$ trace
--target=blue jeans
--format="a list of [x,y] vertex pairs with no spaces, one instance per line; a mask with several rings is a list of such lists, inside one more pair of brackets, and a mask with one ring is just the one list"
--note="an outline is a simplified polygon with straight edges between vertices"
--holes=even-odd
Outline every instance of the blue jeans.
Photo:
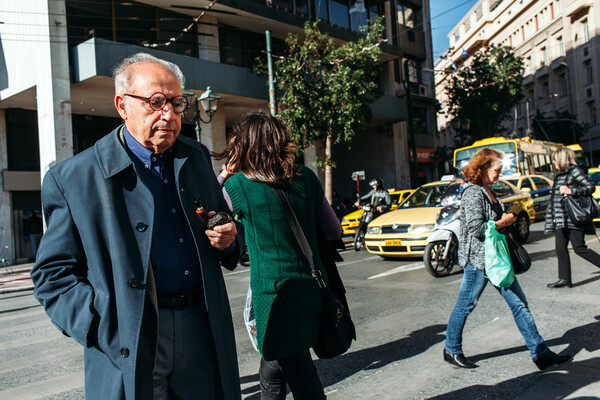
[[[475,307],[488,282],[483,271],[468,263],[465,268],[457,302],[449,320],[446,337],[445,347],[448,352],[454,354],[462,354],[462,336],[467,317]],[[510,308],[518,328],[524,339],[532,357],[536,358],[548,350],[547,346],[538,331],[533,318],[529,310],[525,296],[516,278],[512,285],[508,288],[496,288],[500,293]]]

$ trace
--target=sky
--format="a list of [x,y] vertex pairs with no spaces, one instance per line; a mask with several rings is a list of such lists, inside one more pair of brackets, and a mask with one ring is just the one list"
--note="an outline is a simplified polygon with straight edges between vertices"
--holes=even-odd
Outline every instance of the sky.
[[449,40],[447,36],[449,32],[472,7],[476,4],[477,0],[430,0],[430,13],[432,30],[433,56],[434,62],[438,59],[439,55],[449,46]]

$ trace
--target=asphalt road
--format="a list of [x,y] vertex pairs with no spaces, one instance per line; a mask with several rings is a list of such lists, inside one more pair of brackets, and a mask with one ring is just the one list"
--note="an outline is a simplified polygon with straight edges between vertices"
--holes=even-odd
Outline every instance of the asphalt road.
[[[433,278],[425,272],[421,259],[384,260],[365,251],[344,253],[339,269],[346,286],[358,338],[348,353],[333,360],[317,360],[316,364],[329,399],[465,399],[476,398],[497,399],[600,398],[600,319],[599,304],[600,270],[573,255],[573,289],[550,290],[545,284],[558,279],[553,237],[542,234],[542,223],[535,223],[527,247],[534,261],[531,270],[519,278],[540,332],[554,351],[575,354],[573,361],[542,373],[534,365],[505,303],[492,286],[488,286],[465,328],[464,353],[481,366],[473,371],[454,368],[441,360],[446,324],[455,302],[462,275],[459,270],[446,278]],[[83,358],[80,345],[56,331],[29,291],[0,295],[0,399],[83,399]],[[240,267],[235,271],[225,273],[236,331],[243,399],[259,399],[258,374],[259,357],[250,344],[242,318],[249,275],[248,268]],[[589,246],[600,252],[598,238],[587,236]]]

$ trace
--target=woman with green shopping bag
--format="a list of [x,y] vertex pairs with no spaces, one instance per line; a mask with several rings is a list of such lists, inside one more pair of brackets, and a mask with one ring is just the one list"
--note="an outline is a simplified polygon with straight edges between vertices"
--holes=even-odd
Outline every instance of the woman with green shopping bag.
[[[457,301],[448,323],[445,347],[443,352],[444,360],[455,366],[463,368],[476,368],[476,364],[465,357],[462,350],[462,334],[468,316],[474,309],[489,280],[484,273],[485,265],[485,231],[488,221],[494,221],[496,230],[512,225],[515,215],[504,213],[502,205],[491,186],[498,182],[502,169],[502,153],[491,149],[484,148],[474,155],[464,172],[465,178],[470,184],[463,190],[460,211],[459,264],[464,268],[464,274]],[[508,287],[496,287],[510,308],[516,323],[529,349],[534,362],[542,370],[552,365],[562,363],[571,358],[567,355],[557,355],[549,349],[538,331],[527,304],[525,296],[517,280],[516,278]]]

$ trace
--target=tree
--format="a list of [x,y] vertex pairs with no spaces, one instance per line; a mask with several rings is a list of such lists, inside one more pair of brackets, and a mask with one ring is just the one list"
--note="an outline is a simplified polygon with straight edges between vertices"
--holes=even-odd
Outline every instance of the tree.
[[[319,163],[325,168],[325,191],[328,201],[332,202],[332,175],[334,166],[332,148],[335,143],[350,143],[357,133],[363,130],[370,122],[372,115],[370,105],[380,94],[377,81],[380,68],[378,59],[383,30],[382,17],[373,21],[366,34],[355,41],[350,41],[338,46],[333,39],[318,29],[318,22],[306,22],[304,36],[301,40],[297,35],[290,34],[286,40],[287,47],[284,56],[278,58],[274,64],[274,75],[277,86],[283,93],[279,100],[279,115],[292,132],[295,141],[303,148],[308,144],[315,142],[325,143],[325,159]],[[258,59],[257,71],[266,71],[264,59]]]
[[469,137],[458,138],[460,142],[472,141],[496,135],[500,131],[500,125],[514,105],[518,103],[523,97],[522,79],[523,63],[521,58],[515,55],[509,47],[503,46],[492,46],[485,51],[479,51],[473,56],[472,63],[453,72],[445,89],[448,95],[448,113],[463,125],[468,122],[468,129],[463,129],[458,133]]
[[538,110],[536,114],[532,119],[533,136],[537,139],[560,143],[567,145],[572,144],[579,143],[579,138],[587,133],[590,125],[578,122],[573,114],[567,111],[561,112],[556,112],[554,118],[548,118],[542,115]]

